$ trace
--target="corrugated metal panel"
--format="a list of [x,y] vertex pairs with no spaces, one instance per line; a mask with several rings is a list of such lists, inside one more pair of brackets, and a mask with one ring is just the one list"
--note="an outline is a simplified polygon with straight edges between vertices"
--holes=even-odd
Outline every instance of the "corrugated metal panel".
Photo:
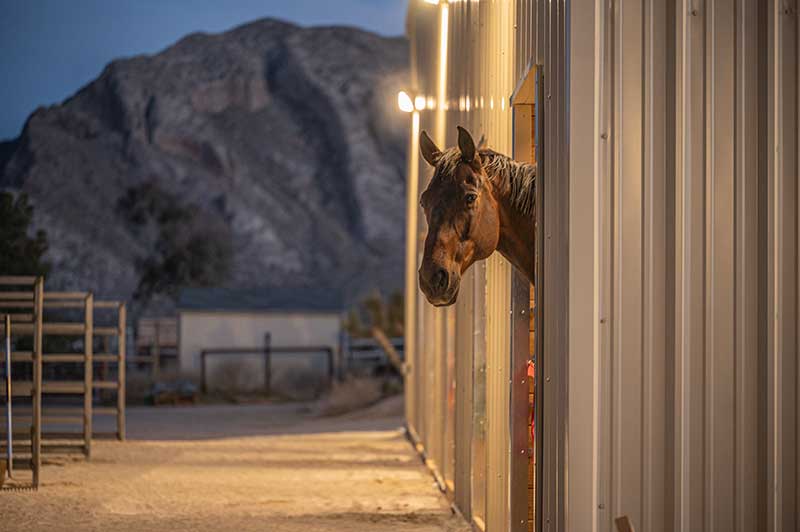
[[768,383],[768,486],[775,486],[768,499],[768,522],[771,529],[784,531],[795,530],[799,526],[796,501],[798,496],[797,411],[798,407],[797,390],[798,353],[797,322],[797,213],[798,174],[796,145],[798,136],[797,109],[797,73],[797,6],[795,1],[774,1],[769,3],[767,57],[768,88],[767,103],[768,151],[767,173],[768,185],[768,274]]
[[[568,457],[567,439],[574,427],[568,425],[568,370],[573,365],[570,356],[569,318],[570,276],[570,230],[569,120],[568,107],[570,86],[567,82],[569,50],[568,45],[568,3],[564,0],[541,3],[537,54],[543,67],[545,104],[541,110],[544,120],[542,139],[543,158],[539,163],[539,178],[537,186],[543,189],[543,217],[537,221],[544,225],[543,262],[541,282],[542,298],[537,303],[542,313],[542,355],[537,373],[543,376],[542,399],[544,415],[542,421],[542,440],[541,497],[540,511],[542,531],[564,530],[567,525],[565,494],[569,486],[577,488],[592,476],[578,476],[575,482],[569,482],[567,469]],[[574,364],[576,368],[586,367],[582,358]],[[569,440],[578,443],[580,437]]]
[[[798,301],[797,15],[796,2],[731,0],[659,2],[572,2],[571,55],[570,209],[571,213],[570,248],[569,479],[597,479],[597,487],[569,484],[570,529],[614,530],[613,519],[626,514],[642,530],[796,530],[798,525]],[[598,352],[592,373],[574,365],[574,361],[587,361],[589,351]],[[595,410],[596,433],[584,415]],[[583,437],[596,437],[595,445],[586,445]],[[586,188],[594,189],[592,202],[585,195]]]
[[[459,302],[456,310],[434,310],[423,300],[417,305],[416,356],[424,371],[409,377],[417,388],[430,390],[425,398],[418,392],[415,423],[430,463],[441,474],[446,484],[454,484],[456,501],[461,509],[490,531],[507,530],[509,523],[509,460],[510,445],[509,416],[511,266],[497,254],[461,281],[466,285],[471,283],[476,297]],[[421,127],[433,132],[434,139],[440,146],[455,144],[455,125],[466,126],[476,138],[484,135],[492,149],[511,154],[511,112],[508,101],[517,79],[527,64],[531,44],[526,44],[526,56],[518,60],[514,53],[515,42],[524,42],[514,27],[516,0],[484,1],[460,1],[436,7],[423,2],[412,3],[409,12],[411,36],[416,50],[414,63],[417,71],[417,92],[435,99],[435,109],[421,112]],[[431,22],[438,14],[447,13],[447,55],[444,88],[440,85],[442,60],[436,56],[441,47],[433,45],[442,27]],[[419,191],[423,190],[431,171],[422,165]],[[468,412],[457,401],[474,400]],[[534,20],[530,6],[525,6],[528,24]],[[451,396],[458,399],[452,408],[444,408]],[[420,235],[426,231],[421,220]],[[470,371],[472,379],[461,378]],[[459,485],[466,479],[471,479],[468,485]],[[461,363],[465,354],[470,363]],[[454,366],[447,365],[456,355]]]
[[[601,401],[598,397],[600,384],[598,297],[599,289],[598,257],[600,252],[596,234],[600,227],[597,194],[602,162],[610,167],[603,170],[604,195],[611,194],[610,150],[599,158],[600,130],[608,138],[609,130],[599,126],[599,120],[613,120],[608,116],[598,117],[597,86],[598,68],[606,64],[595,65],[595,26],[611,14],[595,11],[593,2],[573,2],[572,11],[583,15],[570,21],[573,34],[569,58],[572,75],[568,98],[572,106],[569,118],[569,141],[572,147],[568,163],[570,168],[568,207],[570,239],[568,252],[572,267],[569,271],[568,310],[569,330],[568,375],[563,365],[554,364],[556,372],[547,372],[556,389],[561,381],[568,383],[568,461],[555,464],[555,472],[548,469],[549,454],[561,450],[552,433],[559,428],[558,417],[564,415],[562,408],[567,401],[560,395],[545,393],[544,437],[546,442],[543,473],[544,491],[554,493],[544,501],[544,517],[555,516],[556,522],[551,526],[545,521],[544,530],[595,530],[599,512],[604,514],[610,507],[608,481],[600,482],[597,478],[608,479],[611,446],[599,444],[610,440],[609,423],[600,424],[597,419],[598,407],[610,404],[611,394],[607,392]],[[563,196],[550,194],[544,204],[545,212],[563,208]],[[545,175],[561,156],[561,152],[545,149]],[[554,139],[547,126],[544,133],[545,148],[555,142],[565,142],[565,138]],[[544,302],[545,330],[549,327],[551,299]],[[559,249],[552,245],[545,255],[545,261],[549,262]],[[543,283],[546,292],[552,279],[546,275]],[[609,364],[601,378],[610,380]],[[551,359],[551,350],[545,349],[545,360]],[[568,479],[566,489],[559,480],[564,476]],[[566,516],[561,514],[566,504],[570,510]],[[564,117],[557,114],[552,119],[557,122]],[[562,135],[566,124],[557,126]],[[545,185],[545,195],[550,187],[549,180]],[[611,228],[608,222],[604,228],[609,233]],[[553,399],[562,405],[554,408]],[[572,508],[582,508],[582,512],[574,512]],[[550,241],[550,229],[545,227]]]

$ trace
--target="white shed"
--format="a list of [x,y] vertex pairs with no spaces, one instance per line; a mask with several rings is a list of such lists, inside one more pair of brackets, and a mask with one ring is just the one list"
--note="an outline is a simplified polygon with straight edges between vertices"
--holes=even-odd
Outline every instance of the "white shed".
[[[264,389],[269,374],[273,384],[291,372],[311,373],[315,379],[332,375],[339,347],[344,305],[340,296],[325,290],[274,288],[240,289],[206,288],[193,288],[183,290],[179,299],[179,365],[182,374],[200,379],[205,372],[205,383],[210,387],[223,387],[249,391]],[[265,363],[270,358],[270,367]]]

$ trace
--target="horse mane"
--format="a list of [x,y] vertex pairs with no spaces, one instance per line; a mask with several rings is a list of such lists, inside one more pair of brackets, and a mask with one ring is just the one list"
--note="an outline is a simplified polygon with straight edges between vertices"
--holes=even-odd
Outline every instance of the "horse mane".
[[[479,153],[482,166],[489,179],[497,184],[500,190],[509,197],[513,207],[523,214],[528,215],[534,213],[535,203],[535,182],[537,166],[533,164],[518,162],[509,157],[489,149],[480,149]],[[436,173],[441,176],[455,176],[456,168],[462,161],[461,152],[456,146],[443,151],[437,163]]]

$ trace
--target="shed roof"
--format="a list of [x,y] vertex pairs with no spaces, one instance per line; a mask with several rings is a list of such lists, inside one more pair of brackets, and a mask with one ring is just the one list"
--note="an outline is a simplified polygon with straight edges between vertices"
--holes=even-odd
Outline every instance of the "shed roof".
[[186,288],[181,291],[178,302],[178,309],[183,310],[228,311],[287,312],[340,313],[348,307],[341,292],[325,287],[263,287],[246,289],[212,287],[214,288]]

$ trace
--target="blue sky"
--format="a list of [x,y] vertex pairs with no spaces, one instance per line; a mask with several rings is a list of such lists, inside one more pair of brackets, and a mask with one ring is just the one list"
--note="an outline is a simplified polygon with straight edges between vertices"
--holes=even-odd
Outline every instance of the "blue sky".
[[0,139],[13,138],[19,134],[27,116],[38,106],[60,102],[99,74],[105,65],[115,58],[159,51],[189,33],[197,31],[219,32],[258,18],[275,17],[305,25],[322,25],[341,24],[361,27],[385,35],[399,35],[403,33],[407,0],[15,0],[0,0]]

